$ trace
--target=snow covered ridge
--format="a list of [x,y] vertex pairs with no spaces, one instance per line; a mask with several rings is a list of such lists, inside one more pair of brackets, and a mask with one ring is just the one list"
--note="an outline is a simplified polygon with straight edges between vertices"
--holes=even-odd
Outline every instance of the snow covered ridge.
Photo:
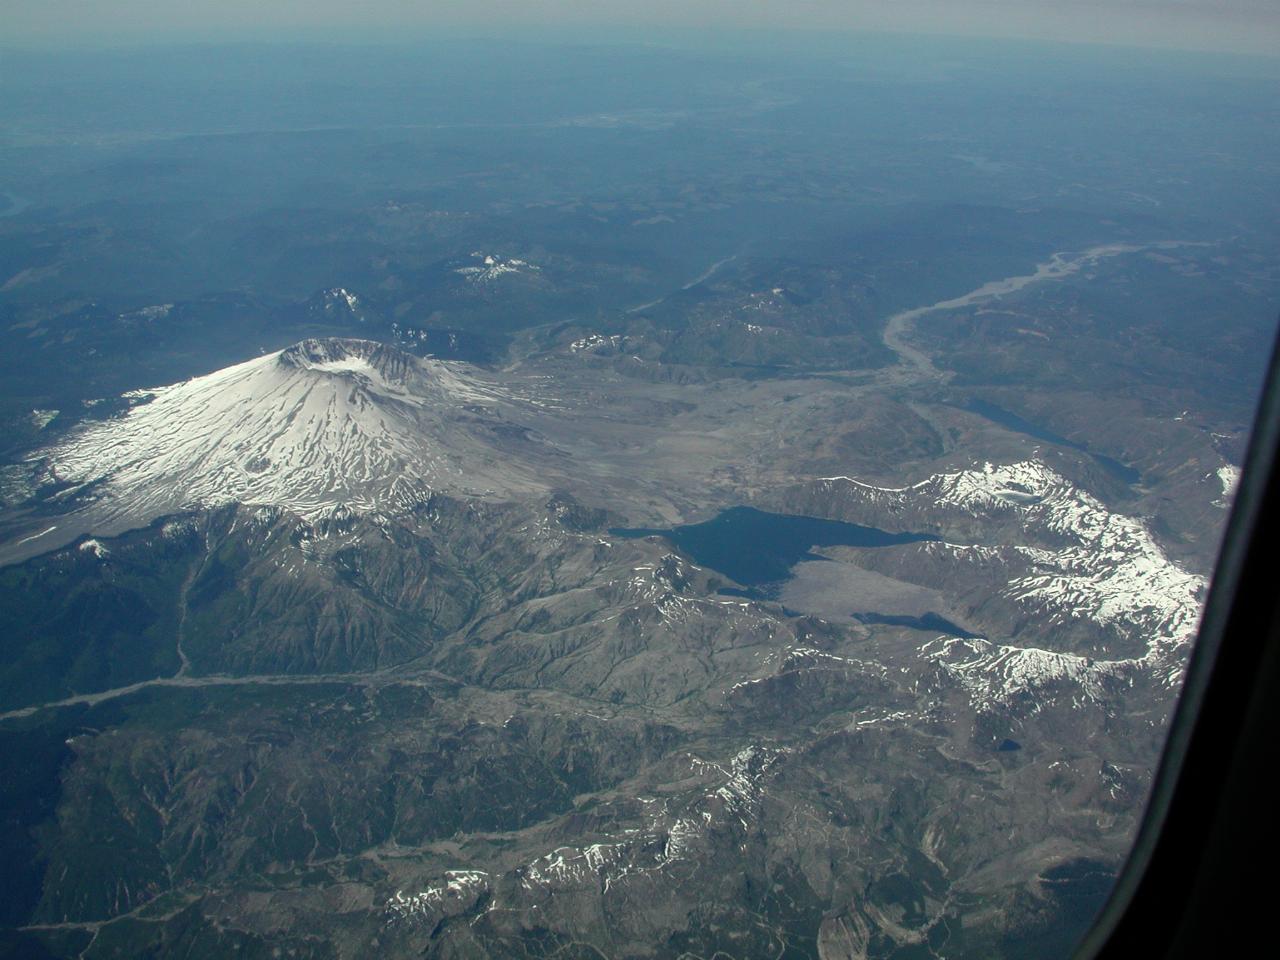
[[314,318],[338,322],[354,321],[361,324],[367,323],[370,318],[367,306],[357,294],[343,287],[332,287],[317,292],[311,296],[307,302],[307,308]]
[[1239,483],[1240,475],[1240,468],[1228,463],[1218,468],[1216,475],[1222,487],[1222,494],[1213,504],[1225,509],[1230,506]]
[[517,257],[505,259],[474,251],[471,256],[481,262],[477,265],[458,268],[454,271],[474,283],[489,283],[511,274],[540,272],[541,268]]
[[1141,657],[1106,662],[1035,649],[971,642],[957,661],[957,641],[928,646],[921,652],[956,673],[979,699],[1006,696],[1068,678],[1092,697],[1100,695],[1103,678],[1147,670],[1169,687],[1179,683],[1189,647],[1197,630],[1206,579],[1182,569],[1166,556],[1141,520],[1112,511],[1042,463],[1033,460],[936,475],[908,488],[880,488],[845,477],[822,479],[831,490],[867,500],[891,511],[921,504],[943,516],[959,513],[979,519],[1014,520],[1033,534],[1048,535],[1064,544],[1057,547],[960,547],[945,543],[928,543],[922,549],[946,553],[958,562],[982,562],[1000,554],[1016,560],[1016,573],[1001,590],[1005,596],[1053,622],[1088,620],[1142,640],[1147,650]]
[[334,288],[326,292],[327,296],[335,301],[340,300],[346,304],[349,310],[355,311],[359,303],[358,298],[344,288]]
[[1007,703],[1020,696],[1028,694],[1042,695],[1051,688],[1062,685],[1074,690],[1081,700],[1103,701],[1112,685],[1126,681],[1144,665],[1138,660],[1100,660],[1033,648],[1023,648],[994,644],[984,639],[967,639],[939,637],[921,646],[921,656],[936,663],[960,682],[978,708]]
[[586,336],[569,343],[569,350],[574,353],[579,353],[585,351],[599,351],[605,349],[618,349],[622,343],[624,339],[621,335],[606,336],[598,333],[591,333]]
[[438,491],[477,495],[542,489],[532,471],[510,457],[498,458],[477,424],[477,409],[512,408],[514,400],[466,366],[424,359],[370,340],[314,339],[198,378],[146,392],[148,399],[120,418],[89,424],[54,446],[33,455],[45,482],[71,484],[63,497],[80,495],[96,532],[110,533],[168,514],[234,502],[284,507],[306,518],[341,504],[363,513],[406,509]]
[[774,768],[790,750],[750,743],[723,764],[687,754],[690,774],[705,779],[701,794],[685,802],[675,797],[637,797],[643,808],[640,826],[623,830],[621,840],[577,847],[561,846],[498,877],[474,868],[446,871],[442,880],[410,895],[401,890],[383,903],[381,911],[388,926],[409,921],[429,927],[443,916],[463,913],[477,903],[481,893],[490,894],[484,910],[524,909],[550,891],[592,887],[604,894],[632,879],[658,876],[673,863],[699,860],[714,843],[715,833],[743,836],[751,830]]
[[[335,287],[323,291],[320,296],[320,305],[322,310],[327,313],[332,313],[336,310],[342,310],[356,315],[361,306],[359,298],[353,293],[342,287]],[[357,318],[363,322],[364,318],[361,316]]]
[[385,912],[391,922],[430,918],[436,919],[435,914],[446,912],[450,906],[466,908],[477,894],[488,889],[489,876],[485,871],[469,870],[454,870],[446,872],[443,884],[427,888],[419,893],[407,895],[400,890],[385,904]]

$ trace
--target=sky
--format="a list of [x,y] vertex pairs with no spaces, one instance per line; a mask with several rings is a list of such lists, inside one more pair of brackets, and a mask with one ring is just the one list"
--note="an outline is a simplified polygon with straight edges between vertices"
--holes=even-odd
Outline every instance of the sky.
[[514,28],[569,33],[598,30],[642,34],[658,30],[705,32],[744,29],[811,31],[852,30],[1040,39],[1280,55],[1280,0],[0,0],[4,41],[44,46],[133,44],[167,40],[396,38],[442,31],[462,31],[477,35],[498,34]]

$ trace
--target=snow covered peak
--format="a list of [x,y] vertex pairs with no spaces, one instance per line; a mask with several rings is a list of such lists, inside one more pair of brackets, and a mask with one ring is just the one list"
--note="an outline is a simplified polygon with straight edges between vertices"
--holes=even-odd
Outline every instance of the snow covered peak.
[[419,503],[435,492],[474,495],[543,491],[534,462],[541,449],[531,442],[523,450],[497,449],[487,426],[490,416],[508,421],[519,416],[520,404],[468,366],[423,359],[375,341],[334,338],[307,340],[280,351],[197,378],[135,395],[140,402],[121,418],[90,424],[35,456],[45,481],[66,488],[59,496],[82,522],[59,524],[59,530],[111,533],[186,509],[212,507],[234,502],[278,506],[309,517],[342,505],[360,511],[397,512]]

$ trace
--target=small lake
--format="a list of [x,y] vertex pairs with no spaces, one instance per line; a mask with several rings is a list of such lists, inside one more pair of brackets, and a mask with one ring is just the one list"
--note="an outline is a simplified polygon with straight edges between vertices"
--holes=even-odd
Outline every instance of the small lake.
[[668,529],[644,528],[619,528],[610,531],[613,535],[630,538],[661,536],[673,543],[700,565],[717,571],[746,586],[777,582],[787,578],[793,566],[802,561],[821,559],[811,552],[813,547],[838,546],[881,548],[916,542],[941,540],[936,535],[915,533],[893,533],[852,523],[802,516],[771,513],[748,507],[733,507],[702,523],[684,525]]
[[927,612],[919,616],[888,614],[869,612],[856,612],[852,614],[854,620],[867,625],[881,625],[900,626],[935,633],[941,633],[950,636],[971,639],[979,638],[979,635],[968,631],[951,621],[934,612]]
[[963,408],[1013,432],[1085,453],[1116,478],[1129,485],[1137,484],[1142,479],[1139,471],[1113,458],[1091,451],[1086,444],[1075,442],[1054,433],[1039,425],[1035,424],[999,407],[981,400],[972,400]]

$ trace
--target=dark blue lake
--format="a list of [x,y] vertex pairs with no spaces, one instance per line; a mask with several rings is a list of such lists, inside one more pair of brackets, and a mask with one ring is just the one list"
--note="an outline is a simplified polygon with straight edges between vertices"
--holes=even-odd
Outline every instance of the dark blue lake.
[[770,513],[747,507],[734,507],[703,523],[684,525],[668,529],[644,528],[620,528],[609,531],[614,535],[632,538],[661,536],[671,541],[700,565],[713,569],[744,585],[757,585],[784,580],[794,564],[807,559],[820,559],[810,551],[816,546],[886,547],[915,542],[940,540],[938,536],[915,533],[895,533],[851,523],[810,517]]
[[1139,471],[1115,459],[1092,451],[1084,444],[1067,439],[1001,408],[981,400],[972,400],[966,405],[966,409],[1014,432],[1085,453],[1108,472],[1130,486],[1142,480]]

